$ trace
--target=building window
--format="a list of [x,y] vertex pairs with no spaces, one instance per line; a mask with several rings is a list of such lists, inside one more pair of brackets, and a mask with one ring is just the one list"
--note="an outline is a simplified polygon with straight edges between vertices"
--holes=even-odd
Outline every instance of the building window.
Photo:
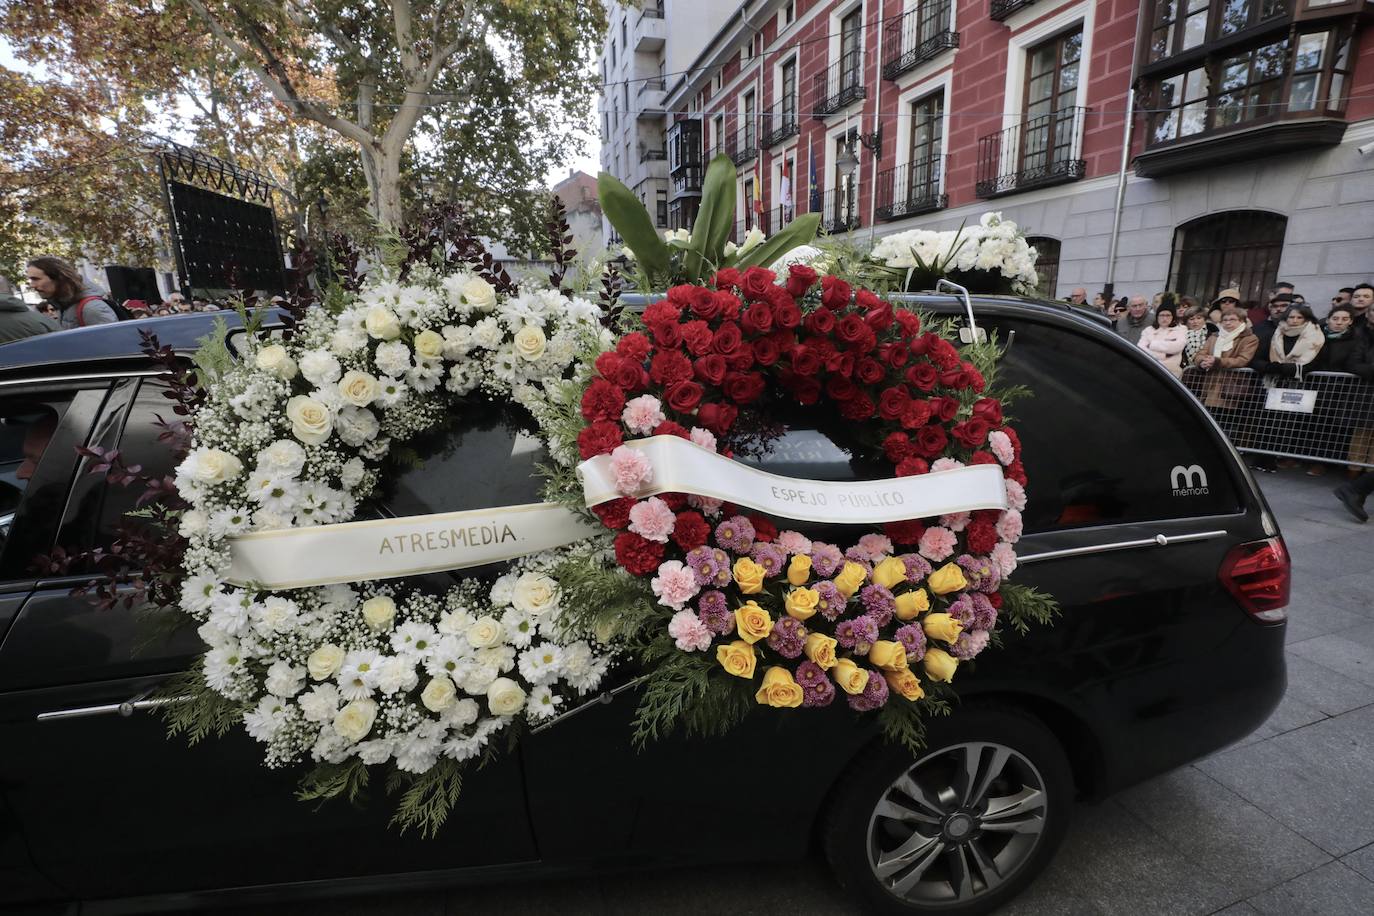
[[712,135],[713,149],[712,156],[720,154],[723,150],[724,144],[724,115],[716,115],[713,120],[713,128]]
[[742,129],[742,142],[741,151],[757,150],[756,135],[756,97],[754,91],[749,91],[744,95],[742,117],[743,122]]
[[797,91],[797,69],[796,59],[794,58],[783,64],[781,71],[781,87],[780,110],[782,116],[781,124],[792,124],[796,119]]
[[942,164],[944,99],[942,91],[913,102],[911,106],[912,127],[906,186],[907,200],[923,200],[938,197],[943,173]]
[[747,230],[754,228],[754,193],[755,183],[753,178],[746,178],[743,184],[744,198],[744,228]]
[[[1207,0],[1155,0],[1148,58],[1150,62],[1161,60],[1201,45],[1208,41],[1227,37],[1261,23],[1288,14],[1288,4],[1283,0],[1217,0],[1214,4]],[[1212,6],[1218,7],[1213,16]]]
[[861,73],[862,62],[860,45],[862,32],[862,9],[856,9],[841,20],[840,29],[841,87],[856,86],[862,84]]
[[1036,250],[1036,260],[1035,267],[1038,279],[1034,292],[1045,298],[1054,298],[1057,287],[1061,246],[1060,241],[1049,237],[1033,236],[1027,238],[1027,243]]
[[1179,226],[1175,231],[1168,288],[1202,302],[1211,302],[1222,288],[1240,289],[1242,302],[1248,307],[1262,302],[1276,281],[1286,228],[1286,217],[1264,211],[1248,211],[1240,210],[1205,216]]
[[661,189],[656,191],[656,225],[662,229],[668,226],[668,210],[667,191]]
[[783,13],[784,25],[790,25],[795,19],[795,0],[789,0],[784,4]]
[[1022,172],[1049,171],[1052,165],[1073,159],[1077,119],[1074,105],[1077,94],[1082,46],[1082,26],[1028,49],[1026,56],[1026,77],[1023,109],[1025,126],[1022,134],[1020,156]]

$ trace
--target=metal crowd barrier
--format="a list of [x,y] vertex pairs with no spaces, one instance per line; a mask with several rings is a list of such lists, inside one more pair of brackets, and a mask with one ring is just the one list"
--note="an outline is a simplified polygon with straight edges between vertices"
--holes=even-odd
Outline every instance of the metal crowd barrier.
[[1201,401],[1240,451],[1305,460],[1374,468],[1374,387],[1353,374],[1337,372],[1306,372],[1301,379],[1262,375],[1250,369],[1217,369],[1206,371],[1192,366],[1184,372],[1183,383]]

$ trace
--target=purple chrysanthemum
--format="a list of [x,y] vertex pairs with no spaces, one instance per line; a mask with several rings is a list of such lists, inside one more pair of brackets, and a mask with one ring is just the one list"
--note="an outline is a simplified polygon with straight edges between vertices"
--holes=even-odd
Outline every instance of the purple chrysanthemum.
[[845,609],[848,600],[832,581],[823,581],[818,583],[814,587],[819,597],[817,609],[827,620],[835,621]]
[[917,553],[908,553],[898,557],[905,565],[907,582],[914,585],[919,583],[929,576],[932,571],[931,564]]
[[874,619],[878,627],[886,626],[892,618],[895,608],[895,597],[889,589],[880,585],[872,584],[862,588],[859,594],[861,603],[865,610],[866,615]]
[[699,616],[708,629],[718,635],[724,635],[734,631],[736,623],[733,615],[729,609],[725,594],[716,590],[711,590],[703,593],[698,600],[698,610]]
[[699,585],[724,587],[732,581],[729,556],[722,550],[703,545],[693,549],[687,553],[685,558],[688,565],[693,571]]
[[895,633],[895,639],[902,644],[906,651],[907,660],[909,664],[917,662],[924,656],[926,648],[926,639],[923,629],[919,624],[911,623],[898,628]]
[[860,694],[847,696],[850,707],[857,711],[868,711],[880,708],[886,703],[889,695],[889,687],[885,679],[880,672],[869,669],[869,677],[865,688]]
[[998,617],[998,612],[986,595],[981,593],[973,593],[968,596],[974,607],[974,615],[973,624],[974,628],[982,630],[991,630],[995,627]]
[[810,555],[814,572],[820,577],[827,578],[835,574],[843,566],[844,556],[836,546],[814,541]]
[[845,559],[862,565],[868,573],[872,573],[873,564],[869,557],[868,553],[859,547],[855,546],[846,551],[844,555]]
[[968,660],[974,658],[987,646],[990,637],[987,630],[974,630],[973,631],[961,634],[952,647],[951,654],[961,660]]
[[873,618],[866,616],[860,616],[842,621],[836,626],[835,637],[840,645],[847,649],[852,649],[861,654],[865,654],[878,637],[878,627]]
[[784,569],[787,558],[786,552],[774,544],[761,542],[754,544],[751,553],[751,557],[755,562],[764,567],[767,577],[773,577],[781,575]]
[[745,516],[737,515],[720,523],[715,530],[715,539],[720,547],[733,551],[738,554],[744,554],[748,552],[754,540],[755,531],[751,522]]
[[803,707],[824,707],[830,705],[834,700],[836,693],[834,686],[829,680],[823,677],[820,683],[811,688],[803,687]]
[[799,657],[802,652],[807,632],[800,622],[789,616],[782,616],[774,624],[767,641],[767,645],[782,656],[790,659]]
[[798,666],[794,678],[804,691],[817,689],[822,684],[830,683],[824,671],[818,664],[808,660],[803,662]]
[[997,567],[987,557],[977,557],[969,555],[961,555],[957,561],[959,567],[963,570],[971,591],[990,593],[996,591],[1000,583],[1000,573]]
[[962,623],[965,630],[973,628],[976,614],[975,606],[970,596],[966,594],[961,594],[947,607],[947,613],[952,617]]

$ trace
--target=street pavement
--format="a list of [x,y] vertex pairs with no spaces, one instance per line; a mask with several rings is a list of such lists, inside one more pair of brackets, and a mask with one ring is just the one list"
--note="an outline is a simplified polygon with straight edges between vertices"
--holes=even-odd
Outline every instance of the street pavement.
[[[1063,847],[1045,875],[1001,913],[1007,916],[1127,914],[1364,916],[1374,912],[1374,600],[1374,525],[1356,524],[1330,494],[1337,476],[1313,479],[1288,471],[1259,477],[1293,556],[1294,576],[1288,633],[1288,690],[1282,705],[1255,734],[1228,748],[1098,804],[1079,806]],[[461,889],[448,892],[253,908],[254,914],[327,914],[331,916],[442,916],[488,910],[510,916],[736,913],[853,915],[863,911],[830,880],[822,862],[785,866],[740,866]]]

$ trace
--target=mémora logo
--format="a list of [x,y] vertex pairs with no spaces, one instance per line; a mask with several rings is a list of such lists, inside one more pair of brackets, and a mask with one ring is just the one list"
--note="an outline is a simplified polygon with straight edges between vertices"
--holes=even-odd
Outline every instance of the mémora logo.
[[1173,467],[1171,471],[1171,482],[1173,496],[1192,496],[1205,495],[1209,494],[1207,475],[1204,469],[1199,465],[1194,464],[1186,467],[1181,465]]

